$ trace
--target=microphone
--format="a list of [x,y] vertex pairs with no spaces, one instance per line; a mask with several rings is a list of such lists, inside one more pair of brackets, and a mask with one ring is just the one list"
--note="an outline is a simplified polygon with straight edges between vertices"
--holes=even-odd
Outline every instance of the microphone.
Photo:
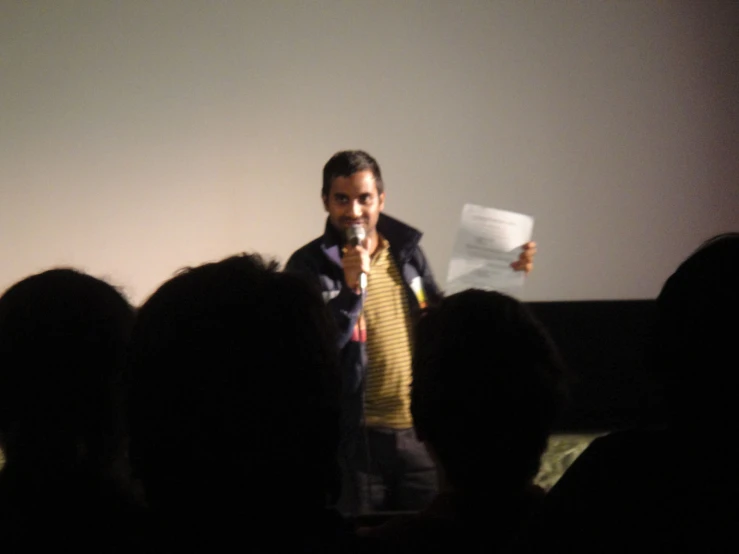
[[[361,225],[351,225],[346,230],[346,242],[353,247],[358,246],[364,242],[366,238],[366,229]],[[367,276],[363,271],[359,276],[359,280],[360,288],[363,293],[366,290],[367,282]]]
[[346,230],[346,240],[348,244],[354,247],[359,246],[366,238],[366,231],[362,225],[350,225]]

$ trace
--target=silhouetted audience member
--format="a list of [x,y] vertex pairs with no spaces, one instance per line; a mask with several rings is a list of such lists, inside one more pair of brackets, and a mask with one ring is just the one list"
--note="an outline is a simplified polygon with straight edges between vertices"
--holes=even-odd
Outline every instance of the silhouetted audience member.
[[543,328],[520,302],[503,294],[478,290],[468,290],[445,298],[438,307],[432,308],[418,324],[413,355],[412,412],[418,436],[426,445],[439,468],[440,492],[431,505],[417,515],[399,517],[362,533],[378,541],[381,550],[408,552],[496,552],[503,548],[538,504],[543,492],[533,485],[553,422],[565,397],[565,373],[556,348]]
[[538,522],[530,531],[526,544],[517,549],[522,552],[729,552],[738,549],[735,533],[739,520],[738,498],[739,428],[736,406],[739,389],[736,383],[739,298],[739,233],[715,236],[682,263],[665,284],[657,300],[658,317],[651,345],[651,364],[664,382],[670,415],[668,426],[663,429],[621,431],[594,441],[550,491]]
[[183,271],[162,286],[141,306],[131,346],[132,375],[130,409],[132,435],[131,454],[135,472],[143,481],[153,517],[163,526],[162,540],[175,551],[224,548],[258,552],[351,552],[356,538],[338,514],[330,508],[338,496],[340,479],[337,466],[339,381],[332,326],[319,292],[297,276],[276,271],[276,266],[252,255],[234,257]]
[[56,269],[26,278],[8,289],[0,299],[0,432],[7,463],[0,473],[0,550],[12,552],[33,550],[35,546],[53,544],[56,549],[99,552],[124,551],[131,547],[135,528],[136,501],[128,470],[121,400],[121,380],[127,344],[134,321],[134,310],[117,290],[103,281],[70,269]]

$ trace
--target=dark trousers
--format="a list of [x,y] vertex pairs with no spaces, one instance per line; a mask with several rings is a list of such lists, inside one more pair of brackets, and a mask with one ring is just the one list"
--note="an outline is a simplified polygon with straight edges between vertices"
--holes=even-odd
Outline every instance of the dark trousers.
[[341,461],[343,477],[342,495],[338,508],[347,515],[356,515],[376,512],[399,511],[414,511],[422,509],[433,499],[438,489],[436,469],[424,445],[419,442],[413,429],[365,428],[350,449],[344,450]]

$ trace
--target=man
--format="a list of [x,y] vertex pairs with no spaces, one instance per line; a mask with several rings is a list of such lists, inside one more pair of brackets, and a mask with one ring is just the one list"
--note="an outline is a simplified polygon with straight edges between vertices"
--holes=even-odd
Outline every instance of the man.
[[470,289],[444,298],[438,305],[430,309],[418,324],[414,337],[413,378],[411,405],[415,429],[439,468],[440,492],[428,507],[416,514],[394,518],[383,525],[362,532],[383,545],[382,552],[502,552],[541,502],[544,492],[533,484],[554,421],[566,399],[565,371],[557,349],[544,328],[521,302],[497,292]]
[[145,538],[141,491],[133,481],[127,459],[127,435],[124,424],[122,378],[125,374],[126,350],[135,318],[134,309],[114,286],[74,269],[59,268],[26,277],[9,288],[0,298],[0,435],[7,462],[0,472],[0,533],[4,552],[29,551],[48,544],[50,535],[61,549],[82,552],[140,552]]
[[[422,509],[436,493],[436,472],[433,462],[415,434],[410,410],[411,354],[412,326],[426,306],[440,299],[441,293],[419,244],[421,232],[384,214],[385,195],[380,166],[373,157],[362,151],[341,151],[332,157],[323,168],[322,200],[328,216],[324,234],[295,252],[287,262],[286,270],[308,274],[319,283],[330,311],[338,328],[337,345],[340,351],[342,386],[342,436],[341,459],[345,478],[341,509],[352,513]],[[530,272],[535,249],[534,243],[528,243],[512,269]],[[347,231],[360,225],[366,233],[365,241],[355,246],[347,243]],[[366,289],[361,286],[366,277]]]
[[316,288],[299,277],[275,271],[277,266],[254,254],[228,258],[181,272],[161,286],[140,308],[130,347],[131,375],[130,399],[131,455],[134,468],[146,488],[147,501],[161,533],[156,546],[169,551],[212,551],[232,548],[235,543],[260,552],[353,552],[355,539],[350,527],[327,505],[335,503],[340,482],[337,454],[339,438],[339,383],[331,322]]
[[726,552],[736,549],[739,484],[736,469],[739,464],[739,421],[737,417],[736,342],[739,332],[736,314],[739,309],[739,232],[714,236],[686,259],[666,281],[656,301],[657,314],[647,351],[650,367],[664,387],[668,416],[665,427],[619,430],[593,441],[548,493],[536,521],[514,552],[684,552]]

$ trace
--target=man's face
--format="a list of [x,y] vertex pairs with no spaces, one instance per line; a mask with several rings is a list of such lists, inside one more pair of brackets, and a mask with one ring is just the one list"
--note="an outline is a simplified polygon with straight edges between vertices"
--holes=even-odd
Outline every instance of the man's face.
[[355,225],[360,225],[364,227],[369,237],[374,236],[376,226],[380,213],[384,207],[385,192],[378,194],[376,182],[371,170],[363,170],[355,173],[348,177],[338,177],[333,180],[329,195],[323,197],[324,206],[329,215],[329,220],[334,227],[344,235],[348,227]]

